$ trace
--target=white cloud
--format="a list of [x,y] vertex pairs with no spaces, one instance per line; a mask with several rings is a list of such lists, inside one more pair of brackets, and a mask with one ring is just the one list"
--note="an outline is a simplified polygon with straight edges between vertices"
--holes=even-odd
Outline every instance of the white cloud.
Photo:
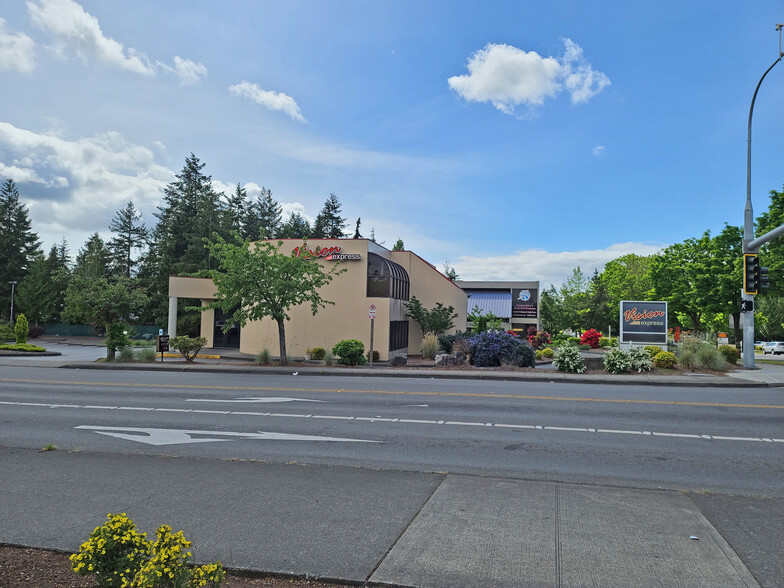
[[653,255],[662,249],[667,245],[660,245],[630,242],[614,244],[604,249],[554,252],[537,249],[522,250],[507,255],[482,257],[476,256],[462,256],[454,260],[453,264],[462,280],[539,280],[543,289],[552,284],[558,286],[570,276],[573,268],[580,266],[584,274],[590,278],[595,268],[601,272],[606,263],[621,256],[631,253],[639,255]]
[[592,150],[593,155],[595,156],[599,156],[603,154],[605,147],[600,145],[596,145]]
[[15,70],[25,73],[31,73],[35,66],[35,59],[34,55],[35,43],[30,37],[23,33],[19,32],[12,32],[6,28],[7,23],[4,19],[0,18],[0,71],[8,71]]
[[45,242],[54,243],[64,234],[74,249],[80,247],[86,236],[95,231],[106,232],[113,214],[129,201],[133,201],[138,209],[144,212],[149,222],[167,184],[174,179],[174,172],[155,162],[152,150],[129,142],[118,133],[112,132],[74,139],[67,139],[50,134],[21,129],[0,121],[0,176],[13,179],[19,186],[21,196],[29,208],[34,227]]
[[157,62],[157,66],[176,75],[180,80],[180,85],[195,85],[200,83],[202,77],[207,77],[207,68],[202,63],[198,63],[191,60],[175,56],[174,61],[174,68],[162,62]]
[[96,17],[90,14],[79,4],[73,0],[27,0],[27,6],[31,19],[36,26],[52,37],[54,51],[62,57],[67,57],[71,51],[86,63],[97,62],[106,67],[115,68],[151,77],[155,76],[160,68],[178,76],[181,85],[194,85],[207,75],[207,67],[201,64],[175,55],[173,67],[160,61],[153,65],[144,53],[131,48],[126,48],[122,43],[105,36]]
[[546,98],[552,98],[564,90],[569,93],[573,104],[587,101],[611,82],[605,74],[596,71],[586,62],[581,48],[569,39],[564,39],[565,53],[559,58],[541,56],[534,51],[527,52],[510,45],[489,43],[470,57],[467,64],[468,74],[450,77],[448,81],[451,88],[469,102],[488,102],[506,114],[515,114],[515,108],[522,105],[529,108],[542,105]]
[[282,111],[289,115],[290,118],[303,122],[307,122],[302,115],[299,107],[293,98],[285,94],[272,91],[263,90],[256,84],[245,81],[228,87],[230,93],[237,96],[246,98],[255,103],[274,111]]
[[144,54],[138,52],[131,48],[126,49],[121,43],[104,35],[96,18],[84,10],[82,6],[72,0],[28,0],[27,5],[28,11],[34,24],[52,36],[55,50],[64,56],[70,49],[85,62],[94,60],[108,67],[113,67],[148,76],[154,76],[156,71]]

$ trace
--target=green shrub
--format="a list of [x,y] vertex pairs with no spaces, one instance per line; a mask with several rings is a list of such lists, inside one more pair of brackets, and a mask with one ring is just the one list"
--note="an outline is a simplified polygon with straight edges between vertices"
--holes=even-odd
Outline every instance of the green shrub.
[[29,328],[28,322],[26,316],[23,314],[19,314],[17,318],[14,331],[15,335],[16,344],[25,344],[27,340],[27,336]]
[[45,348],[34,345],[27,343],[22,344],[4,345],[0,345],[0,350],[22,351],[27,352],[43,352],[47,350]]
[[626,351],[630,361],[630,370],[639,372],[650,371],[653,366],[652,358],[650,353],[645,347],[634,347]]
[[706,369],[718,371],[726,369],[727,365],[722,353],[715,347],[709,344],[705,344],[695,354],[698,364],[698,366]]
[[666,351],[661,351],[653,357],[653,364],[658,368],[666,368],[670,369],[674,367],[677,362],[677,358],[673,353]]
[[107,522],[95,529],[90,535],[88,540],[80,546],[79,552],[70,556],[72,569],[80,576],[95,575],[98,586],[116,588],[127,586],[144,564],[150,552],[151,543],[145,538],[147,533],[139,533],[132,520],[123,514],[107,514]]
[[423,339],[421,344],[423,357],[430,359],[434,359],[440,347],[438,338],[435,334],[431,332],[426,334]]
[[458,338],[457,334],[442,334],[438,336],[438,341],[440,349],[444,350],[445,352],[450,354],[453,353],[453,347],[454,341]]
[[336,344],[332,349],[332,353],[338,357],[338,363],[345,365],[363,365],[366,361],[364,354],[364,345],[361,341],[354,339],[343,340]]
[[[379,353],[376,349],[373,352],[373,362],[376,363],[378,362],[380,358]],[[370,353],[369,350],[365,357],[368,361],[370,358]]]
[[146,347],[138,351],[137,358],[139,362],[148,363],[155,362],[157,355],[154,348]]
[[270,361],[270,353],[267,348],[263,348],[255,358],[255,363],[258,365],[269,365]]
[[581,350],[583,351],[592,349],[591,345],[589,344],[581,344],[577,346],[579,350]]
[[652,359],[654,357],[659,353],[663,350],[659,347],[654,345],[648,345],[643,347],[644,349],[648,351]]
[[535,350],[535,356],[536,360],[542,360],[543,358],[542,350],[537,350],[539,349]]
[[738,350],[732,345],[722,345],[718,348],[726,362],[732,365],[736,364],[740,357]]
[[569,336],[566,341],[570,345],[574,346],[578,346],[580,343],[580,337],[577,337]]
[[107,325],[106,334],[105,345],[107,348],[107,357],[114,360],[114,356],[117,350],[130,346],[130,340],[128,336],[128,326],[122,322],[115,322]]
[[555,350],[553,360],[553,364],[558,371],[578,373],[583,373],[586,369],[585,365],[579,350],[575,345],[562,345]]
[[603,361],[606,371],[613,374],[619,374],[628,371],[631,367],[631,358],[627,352],[618,348],[613,348],[604,355]]
[[551,348],[548,347],[541,350],[542,356],[545,359],[552,359],[554,356],[555,351]]
[[117,361],[127,363],[134,362],[136,358],[133,349],[130,347],[123,347],[119,349],[119,352],[117,357]]
[[608,348],[613,346],[613,339],[606,337],[601,337],[598,342],[599,349],[600,348]]
[[321,360],[324,358],[325,350],[324,348],[320,347],[316,347],[311,350],[311,358],[314,360]]
[[37,325],[29,326],[28,335],[28,339],[34,339],[38,338],[43,335],[44,331],[43,328]]
[[13,328],[7,323],[3,322],[4,323],[0,323],[0,342],[15,341],[15,333]]
[[692,369],[700,367],[695,352],[690,350],[684,350],[682,348],[677,356],[677,362],[685,368]]
[[473,337],[468,341],[472,347],[471,362],[478,367],[510,366],[523,367],[535,367],[535,353],[532,347],[518,337],[501,331],[488,330]]
[[333,355],[331,351],[329,349],[325,350],[324,355],[322,361],[324,365],[333,365],[334,361]]
[[192,362],[198,353],[207,343],[206,337],[197,337],[180,336],[170,339],[170,346],[175,349],[178,349],[187,362]]

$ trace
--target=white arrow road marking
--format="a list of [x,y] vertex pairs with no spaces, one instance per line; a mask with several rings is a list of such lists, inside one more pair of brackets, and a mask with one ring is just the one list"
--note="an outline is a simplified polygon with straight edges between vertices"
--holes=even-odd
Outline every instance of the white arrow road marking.
[[188,402],[213,402],[236,403],[266,403],[289,402],[315,402],[322,403],[328,401],[319,400],[283,397],[251,397],[249,398],[244,398],[225,400],[227,399],[187,399]]
[[[240,439],[310,441],[355,442],[379,443],[379,441],[318,436],[269,432],[246,433],[238,432],[191,430],[99,426],[80,425],[75,427],[77,429],[90,430],[96,433],[122,439],[144,443],[157,446],[190,443],[229,441]],[[229,437],[231,438],[218,438],[213,436]],[[197,434],[201,437],[192,437]]]

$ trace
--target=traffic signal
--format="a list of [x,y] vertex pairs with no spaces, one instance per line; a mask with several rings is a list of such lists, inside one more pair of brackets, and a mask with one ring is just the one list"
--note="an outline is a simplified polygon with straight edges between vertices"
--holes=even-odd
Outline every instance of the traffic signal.
[[761,277],[759,261],[757,254],[744,254],[744,283],[743,285],[744,293],[754,295],[759,293]]
[[769,279],[769,267],[760,267],[759,270],[760,275],[759,290],[767,290],[770,284]]

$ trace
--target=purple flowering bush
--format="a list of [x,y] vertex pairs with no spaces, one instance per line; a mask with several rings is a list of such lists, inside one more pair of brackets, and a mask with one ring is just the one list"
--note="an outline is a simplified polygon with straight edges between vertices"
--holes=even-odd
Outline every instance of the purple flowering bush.
[[471,363],[478,367],[494,367],[502,365],[512,365],[520,367],[535,367],[535,352],[531,346],[517,337],[504,332],[489,330],[476,335],[468,340],[471,346]]

